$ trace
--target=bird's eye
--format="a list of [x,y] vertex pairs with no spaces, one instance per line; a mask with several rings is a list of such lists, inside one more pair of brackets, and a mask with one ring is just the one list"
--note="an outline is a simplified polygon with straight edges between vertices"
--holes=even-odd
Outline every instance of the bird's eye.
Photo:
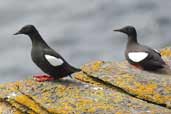
[[128,28],[127,30],[128,32],[132,32],[132,28]]

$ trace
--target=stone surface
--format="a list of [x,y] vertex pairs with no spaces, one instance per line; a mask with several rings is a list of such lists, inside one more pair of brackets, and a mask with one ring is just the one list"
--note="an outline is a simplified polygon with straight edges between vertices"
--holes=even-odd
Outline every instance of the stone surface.
[[161,72],[157,73],[144,71],[134,68],[126,62],[119,63],[115,62],[103,62],[101,61],[93,62],[90,64],[84,65],[82,69],[85,72],[92,77],[96,78],[114,86],[120,88],[130,94],[137,97],[138,98],[143,99],[147,101],[162,105],[170,108],[171,106],[171,74],[169,73],[168,72],[168,68],[170,71],[171,64],[170,55],[171,51],[170,48],[166,48],[168,49],[162,51],[162,55],[164,56],[165,61],[167,61],[168,67],[167,72]]
[[[152,73],[151,73],[134,68],[125,62],[112,62],[94,61],[82,67],[83,72],[75,73],[73,77],[76,79],[69,79],[67,78],[52,82],[36,82],[33,80],[27,80],[4,84],[0,85],[0,113],[5,114],[21,114],[25,113],[34,114],[171,114],[171,74]],[[171,55],[171,49],[169,48],[161,50],[162,57],[166,60],[169,66]]]

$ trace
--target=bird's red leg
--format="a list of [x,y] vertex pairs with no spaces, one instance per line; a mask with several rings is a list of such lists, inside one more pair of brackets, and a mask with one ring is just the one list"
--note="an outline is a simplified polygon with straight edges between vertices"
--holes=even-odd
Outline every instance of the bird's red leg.
[[137,69],[143,70],[143,68],[139,65],[133,64],[131,65],[135,68],[139,68]]
[[53,81],[54,79],[54,77],[47,75],[34,75],[33,78],[35,81],[40,82],[49,81]]

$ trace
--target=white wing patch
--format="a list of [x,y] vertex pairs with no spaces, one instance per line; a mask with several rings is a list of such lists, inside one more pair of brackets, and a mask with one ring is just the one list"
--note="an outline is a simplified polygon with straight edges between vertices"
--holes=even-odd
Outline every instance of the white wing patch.
[[46,53],[45,58],[52,66],[59,66],[63,64],[64,62],[62,59],[54,57],[55,56],[47,55]]
[[129,59],[133,61],[134,62],[140,62],[145,59],[148,55],[148,53],[144,52],[129,52],[128,55]]

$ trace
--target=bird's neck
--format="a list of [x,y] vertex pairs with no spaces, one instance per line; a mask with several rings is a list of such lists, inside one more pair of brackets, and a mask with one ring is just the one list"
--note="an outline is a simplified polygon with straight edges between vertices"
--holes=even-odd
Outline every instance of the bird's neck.
[[128,40],[127,47],[131,46],[133,44],[138,44],[137,37],[136,33],[135,35],[128,35]]
[[32,44],[33,46],[40,45],[44,46],[48,46],[45,41],[44,41],[39,33],[40,32],[37,32],[33,34],[29,34],[30,39],[31,37]]

